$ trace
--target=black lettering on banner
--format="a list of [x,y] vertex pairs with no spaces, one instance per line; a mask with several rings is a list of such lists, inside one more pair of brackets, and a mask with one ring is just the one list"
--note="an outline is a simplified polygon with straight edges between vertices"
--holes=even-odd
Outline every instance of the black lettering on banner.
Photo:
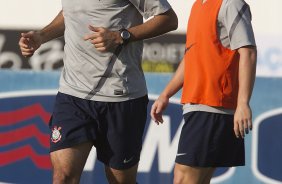
[[[64,39],[62,38],[50,41],[44,44],[36,51],[32,57],[26,58],[21,55],[18,43],[20,36],[21,32],[26,32],[26,30],[0,30],[0,68],[7,69],[28,69],[40,71],[43,70],[60,70],[63,65],[63,53]],[[144,43],[143,58],[142,67],[145,72],[163,72],[167,73],[174,72],[176,69],[183,56],[185,47],[185,34],[167,34],[151,39],[145,40]]]

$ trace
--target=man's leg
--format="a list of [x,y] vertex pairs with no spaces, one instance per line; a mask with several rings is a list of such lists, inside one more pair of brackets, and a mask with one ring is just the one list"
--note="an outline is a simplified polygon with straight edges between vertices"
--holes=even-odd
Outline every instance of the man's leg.
[[212,172],[207,173],[206,177],[205,178],[203,183],[206,184],[210,184],[210,182],[212,178],[213,174],[216,169],[217,168],[209,168],[212,169]]
[[95,145],[97,149],[97,158],[105,164],[105,171],[109,184],[136,184],[136,178],[138,165],[140,158],[140,154],[142,146],[142,138],[146,122],[147,112],[148,96],[143,97],[139,98],[121,102],[107,103],[106,104],[98,103],[106,107],[102,109],[107,109],[107,112],[100,116],[100,123],[99,127],[100,133],[97,139],[100,141]]
[[109,184],[136,184],[136,179],[138,164],[136,164],[136,165],[128,169],[124,170],[118,170],[105,166],[105,170],[106,174]]
[[55,151],[50,153],[53,170],[53,184],[78,184],[85,164],[90,151],[93,145],[94,144],[90,142],[86,142],[72,147]]
[[205,168],[201,167],[192,167],[184,165],[178,164],[176,162],[174,170],[174,184],[209,184],[213,174],[216,168],[208,167]]

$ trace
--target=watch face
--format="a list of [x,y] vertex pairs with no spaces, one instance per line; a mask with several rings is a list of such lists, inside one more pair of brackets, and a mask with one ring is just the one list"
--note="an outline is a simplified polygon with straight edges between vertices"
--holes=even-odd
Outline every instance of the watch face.
[[123,30],[121,33],[121,37],[125,40],[129,39],[130,38],[130,34],[127,30]]

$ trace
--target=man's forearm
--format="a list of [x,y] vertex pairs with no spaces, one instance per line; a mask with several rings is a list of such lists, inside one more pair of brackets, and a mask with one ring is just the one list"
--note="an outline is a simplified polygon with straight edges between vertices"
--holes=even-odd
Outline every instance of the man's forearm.
[[134,41],[146,39],[158,36],[173,30],[177,29],[178,25],[178,20],[176,15],[172,8],[166,12],[162,14],[155,16],[143,24],[133,27],[132,27],[128,29],[131,34],[131,41]]
[[245,48],[240,48],[238,51],[240,55],[239,68],[239,88],[238,99],[238,103],[244,103],[248,104],[250,100],[254,84],[256,72],[256,66],[257,52],[255,47],[243,47]]
[[161,94],[161,96],[165,96],[163,97],[169,98],[179,91],[183,86],[184,78],[184,58],[180,63],[173,77]]
[[64,34],[65,27],[63,13],[61,10],[59,13],[50,24],[45,27],[41,30],[39,32],[42,38],[43,43],[45,43],[53,39],[63,36]]

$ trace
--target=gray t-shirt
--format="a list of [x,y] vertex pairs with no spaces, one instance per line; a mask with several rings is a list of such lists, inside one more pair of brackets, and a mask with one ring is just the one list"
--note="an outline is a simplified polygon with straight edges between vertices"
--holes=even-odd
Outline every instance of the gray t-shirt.
[[[244,0],[223,0],[220,10],[219,10],[217,26],[218,36],[223,46],[232,50],[238,49],[238,48],[249,45],[256,46],[253,30],[251,23],[251,14],[249,6]],[[202,111],[215,113],[226,114],[234,114],[234,110],[226,109],[219,107],[213,107],[202,104],[184,104],[183,109],[183,114],[194,111]]]
[[218,16],[218,26],[217,24],[218,35],[221,41],[222,45],[233,50],[237,49],[241,47],[249,45],[256,46],[253,29],[251,22],[252,17],[249,5],[243,0],[223,0]]
[[171,7],[167,0],[83,0],[79,1],[75,0],[62,0],[63,13],[65,24],[65,29],[64,66],[61,74],[59,91],[71,95],[81,98],[98,101],[113,102],[123,101],[140,97],[147,94],[147,90],[144,75],[141,66],[143,47],[143,41],[132,42],[123,47],[118,54],[110,52],[98,52],[90,41],[86,41],[82,38],[92,32],[88,28],[89,25],[100,27],[104,27],[114,31],[138,25],[143,23],[143,18],[148,18],[168,11]]

